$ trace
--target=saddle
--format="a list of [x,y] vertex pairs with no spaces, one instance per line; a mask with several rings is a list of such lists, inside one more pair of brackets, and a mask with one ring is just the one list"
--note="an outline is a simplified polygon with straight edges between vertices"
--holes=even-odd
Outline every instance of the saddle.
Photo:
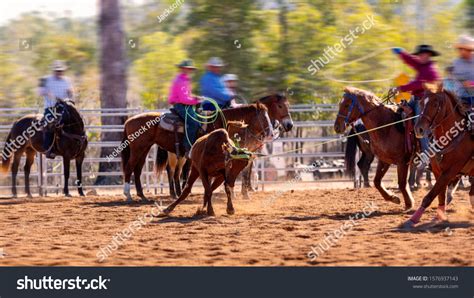
[[[180,116],[174,108],[170,108],[170,112],[164,113],[160,119],[159,125],[162,129],[173,132],[184,133],[184,124],[185,120]],[[209,116],[212,112],[213,111],[199,111],[199,115]],[[202,124],[201,126],[201,130],[206,131],[207,127],[207,124]]]
[[[417,151],[417,149],[421,147],[415,136],[414,130],[414,126],[415,122],[413,118],[411,120],[403,122],[404,127],[405,141],[405,150],[411,154]],[[399,105],[399,113],[402,119],[413,117],[415,114],[414,110],[410,107],[406,101],[402,101]]]

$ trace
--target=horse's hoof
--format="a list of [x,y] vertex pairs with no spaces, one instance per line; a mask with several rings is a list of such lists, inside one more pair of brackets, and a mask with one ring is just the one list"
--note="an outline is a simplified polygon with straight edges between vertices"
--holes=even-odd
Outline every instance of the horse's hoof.
[[18,198],[17,194],[13,194],[12,197],[14,199]]
[[206,211],[202,208],[198,208],[196,211],[195,216],[201,216],[206,215]]
[[410,230],[414,229],[416,224],[412,221],[410,220],[408,220],[406,221],[399,226],[399,228],[403,229],[404,230]]
[[207,212],[207,215],[210,216],[215,217],[215,212],[212,210],[211,210]]
[[246,194],[242,194],[244,200],[250,200],[250,195],[249,197],[248,193],[244,193]]
[[27,194],[27,198],[31,199],[34,197],[30,194]]
[[396,204],[400,204],[401,202],[400,198],[394,195],[391,195],[387,200],[391,202]]
[[171,209],[170,211],[167,207],[166,209],[164,209],[159,213],[157,217],[163,218],[161,217],[166,217],[171,213]]
[[82,191],[81,193],[80,191],[79,196],[84,197],[85,197],[85,195]]
[[227,212],[228,215],[232,215],[235,214],[235,209],[233,208],[227,208],[226,212]]
[[72,195],[68,193],[63,195],[66,197],[72,197]]

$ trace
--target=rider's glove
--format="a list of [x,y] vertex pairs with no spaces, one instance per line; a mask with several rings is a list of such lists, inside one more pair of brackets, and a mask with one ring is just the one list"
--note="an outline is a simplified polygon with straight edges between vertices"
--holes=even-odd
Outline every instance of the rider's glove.
[[399,88],[397,87],[393,87],[389,89],[389,94],[392,95],[397,95],[399,92]]
[[403,48],[398,47],[394,47],[393,49],[392,47],[392,52],[395,54],[400,54],[403,50]]

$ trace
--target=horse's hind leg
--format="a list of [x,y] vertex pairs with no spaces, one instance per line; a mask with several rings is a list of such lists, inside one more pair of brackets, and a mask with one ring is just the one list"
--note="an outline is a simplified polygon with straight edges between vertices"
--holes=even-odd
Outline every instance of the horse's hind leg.
[[83,191],[82,180],[82,166],[84,158],[84,154],[83,152],[80,156],[76,157],[75,161],[76,165],[76,169],[77,177],[76,183],[78,190],[79,195],[81,196],[85,196]]
[[407,178],[409,169],[409,165],[405,163],[402,163],[397,166],[398,183],[399,189],[401,192],[403,196],[405,205],[405,210],[410,210],[413,208],[414,202],[410,189],[407,186]]
[[35,150],[31,148],[28,148],[26,151],[26,160],[24,168],[25,180],[25,194],[26,192],[28,198],[32,198],[32,195],[30,191],[29,177],[30,175],[32,165],[34,161],[35,155]]
[[227,204],[227,208],[226,210],[227,214],[231,215],[235,213],[235,210],[232,202],[235,197],[234,192],[234,186],[236,178],[237,175],[235,175],[231,174],[230,177],[227,177],[225,183],[225,189],[227,196],[228,199]]
[[182,170],[183,167],[186,162],[186,158],[182,157],[179,157],[177,160],[176,168],[175,168],[173,180],[174,180],[175,187],[176,193],[179,197],[181,194],[181,188],[180,181]]
[[376,173],[374,180],[374,185],[376,188],[381,194],[384,199],[392,202],[398,204],[400,203],[400,199],[396,196],[388,192],[382,184],[382,180],[384,176],[388,170],[390,166],[391,165],[380,160],[378,162]]
[[71,197],[70,192],[69,194],[68,184],[70,173],[70,159],[68,158],[63,157],[63,161],[64,177],[64,187],[63,191],[65,196],[67,197]]
[[[143,192],[143,188],[141,182],[141,176],[142,170],[147,158],[147,154],[143,154],[145,155],[141,156],[136,166],[135,165],[134,174],[135,184],[137,195],[144,201],[148,201]],[[144,152],[148,153],[148,150]]]
[[215,213],[212,206],[212,190],[210,180],[207,174],[208,173],[200,174],[203,186],[205,189],[204,197],[204,201],[207,202],[207,215],[210,216],[215,216]]
[[23,151],[16,151],[14,154],[11,170],[12,172],[12,193],[14,198],[18,197],[17,196],[17,183],[16,179],[18,171],[19,165]]
[[251,184],[251,178],[252,172],[253,162],[249,162],[249,163],[246,168],[242,171],[242,185],[241,192],[244,199],[250,199],[248,192],[251,191],[253,191]]
[[363,152],[361,158],[358,163],[358,166],[362,174],[364,181],[364,187],[370,187],[369,176],[370,166],[374,159],[374,155],[370,154],[370,155],[365,152]]

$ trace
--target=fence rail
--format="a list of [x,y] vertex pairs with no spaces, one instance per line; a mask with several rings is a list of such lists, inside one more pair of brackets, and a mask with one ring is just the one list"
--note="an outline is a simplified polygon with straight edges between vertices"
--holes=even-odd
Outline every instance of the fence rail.
[[[291,113],[295,119],[293,132],[286,134],[274,141],[273,148],[268,148],[273,151],[278,147],[279,151],[273,153],[277,156],[258,160],[253,166],[258,174],[258,185],[262,187],[267,183],[283,182],[283,178],[302,170],[301,164],[309,164],[313,161],[318,160],[328,163],[321,172],[338,174],[342,173],[343,167],[341,163],[330,163],[344,158],[342,139],[336,135],[322,135],[323,131],[333,126],[333,120],[296,120],[298,119],[307,118],[308,113],[331,112],[336,112],[338,107],[334,104],[300,104],[291,107]],[[38,192],[53,191],[62,188],[63,181],[62,174],[62,160],[58,158],[54,160],[47,160],[41,154],[37,154],[36,165],[30,175],[32,190],[36,188]],[[131,116],[143,112],[151,111],[138,108],[114,109],[110,108],[102,109],[80,109],[86,124],[85,128],[88,133],[96,133],[96,136],[103,132],[123,132],[123,125],[103,125],[99,123],[101,117]],[[111,148],[120,146],[120,141],[110,142],[91,139],[83,166],[83,176],[88,177],[90,182],[97,176],[121,176],[121,171],[99,172],[93,168],[99,163],[109,161],[115,163],[120,163],[120,157],[110,159],[99,156],[99,149],[106,147]],[[144,169],[142,173],[142,180],[146,191],[163,192],[163,188],[167,187],[166,181],[157,178],[152,169],[156,149],[154,146],[147,157]],[[2,138],[0,144],[3,148],[5,136],[9,132],[13,118],[17,118],[30,113],[37,113],[42,112],[37,108],[2,108],[0,112],[0,134]],[[330,146],[332,150],[319,148],[318,143],[331,141]],[[93,185],[94,188],[117,188],[121,185]],[[70,185],[74,185],[75,178],[74,171],[71,171]],[[11,185],[3,183],[0,189],[9,189]],[[351,182],[352,180],[338,177],[337,181],[344,181]],[[17,177],[25,177],[21,171]],[[167,110],[161,109],[153,111],[164,112]],[[296,136],[296,130],[299,130],[300,136]],[[313,179],[318,179],[316,173]],[[336,181],[331,178],[326,181]],[[84,187],[91,186],[84,183]],[[19,189],[23,188],[19,185]]]

